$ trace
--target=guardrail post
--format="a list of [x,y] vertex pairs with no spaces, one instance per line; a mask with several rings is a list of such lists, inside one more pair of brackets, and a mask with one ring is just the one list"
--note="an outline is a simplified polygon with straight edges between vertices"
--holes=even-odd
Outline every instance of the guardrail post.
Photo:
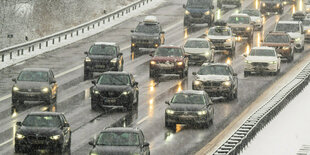
[[39,43],[39,49],[41,49],[41,43]]
[[61,40],[61,36],[58,37],[59,43]]
[[119,15],[119,11],[117,14],[117,18],[121,17]]
[[115,19],[115,15],[113,15],[113,21]]
[[73,37],[73,32],[71,32],[71,37]]
[[122,16],[124,16],[124,11],[122,11]]
[[20,54],[20,50],[17,50],[17,56],[21,55]]
[[10,59],[12,59],[12,52],[10,52]]
[[46,47],[48,47],[48,39],[46,42]]
[[28,51],[31,52],[31,46],[29,46]]
[[79,33],[78,34],[78,29],[76,32],[77,37]]
[[53,37],[52,42],[53,45],[55,43],[55,39]]
[[105,24],[105,19],[103,19],[103,24]]
[[65,41],[67,38],[67,34],[65,34]]
[[110,22],[110,17],[108,17],[108,22]]
[[21,55],[23,55],[24,51],[23,53],[23,49],[21,49]]
[[95,24],[93,24],[93,30],[95,28]]
[[4,54],[2,54],[2,62],[4,62]]
[[32,45],[32,51],[34,51],[34,45]]
[[100,26],[100,22],[98,22],[98,28]]

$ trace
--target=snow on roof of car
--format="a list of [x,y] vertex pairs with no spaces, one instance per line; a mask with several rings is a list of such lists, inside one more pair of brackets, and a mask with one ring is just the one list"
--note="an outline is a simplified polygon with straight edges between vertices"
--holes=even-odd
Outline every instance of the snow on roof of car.
[[107,45],[116,46],[117,44],[113,42],[96,42],[93,44],[98,45]]
[[251,49],[267,49],[274,50],[276,48],[272,47],[262,46],[260,47],[254,47]]
[[157,17],[155,16],[146,16],[143,21],[147,23],[158,23]]
[[300,21],[280,21],[277,23],[282,24],[299,24]]

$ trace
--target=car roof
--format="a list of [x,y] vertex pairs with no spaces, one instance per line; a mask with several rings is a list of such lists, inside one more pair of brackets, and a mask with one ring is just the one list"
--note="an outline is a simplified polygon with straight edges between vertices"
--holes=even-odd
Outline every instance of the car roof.
[[299,24],[301,22],[299,21],[279,21],[278,24]]
[[144,23],[153,24],[157,24],[158,22],[157,17],[155,16],[146,16],[143,21]]
[[198,90],[183,90],[176,93],[177,94],[204,94],[204,91]]
[[59,115],[63,113],[55,112],[31,112],[27,115]]
[[111,42],[95,42],[94,45],[106,45],[117,46],[117,43]]
[[274,50],[274,48],[272,47],[262,46],[260,47],[254,47],[251,49],[267,49]]
[[230,16],[238,16],[241,17],[239,16],[245,17],[249,17],[250,19],[250,16],[246,14],[242,13],[235,13]]
[[125,71],[108,71],[103,73],[102,72],[102,76],[104,74],[115,74],[124,75],[128,75],[129,73]]
[[203,63],[202,66],[231,66],[229,64],[225,63]]
[[101,132],[130,132],[139,133],[140,131],[140,129],[138,128],[122,127],[108,127],[110,128],[106,128]]
[[49,72],[50,69],[48,68],[25,68],[21,71],[42,71]]

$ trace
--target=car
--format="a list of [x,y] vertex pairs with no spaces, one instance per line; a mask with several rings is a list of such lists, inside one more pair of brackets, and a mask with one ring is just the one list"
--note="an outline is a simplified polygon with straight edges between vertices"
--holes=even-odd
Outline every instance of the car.
[[231,65],[230,65],[226,63],[205,63],[199,68],[198,72],[193,72],[194,78],[192,82],[192,89],[195,90],[204,90],[209,96],[214,97],[218,97],[222,96],[227,98],[228,100],[232,100],[238,97],[238,78]]
[[288,34],[283,32],[270,32],[265,38],[262,44],[262,46],[274,47],[275,48],[277,53],[281,55],[281,58],[285,58],[289,61],[287,62],[292,62],[294,58],[294,42]]
[[117,43],[107,42],[96,42],[90,47],[89,51],[85,52],[86,56],[84,60],[84,80],[89,80],[87,79],[93,78],[93,74],[94,72],[98,72],[102,73],[108,71],[122,71],[124,62],[123,57],[123,53],[120,52],[120,48],[118,44]]
[[254,22],[251,22],[251,19],[249,15],[245,14],[236,13],[229,16],[229,17],[227,21],[227,25],[232,28],[232,32],[238,36],[245,37],[247,38],[248,43],[252,43],[254,31]]
[[47,103],[48,104],[52,104],[56,103],[57,99],[58,90],[58,86],[54,76],[54,74],[52,70],[48,68],[24,68],[19,74],[17,78],[13,78],[12,80],[14,83],[12,87],[12,105],[14,106],[23,105],[25,100],[26,101],[43,101]]
[[245,77],[249,76],[253,72],[260,73],[264,72],[271,73],[275,75],[276,75],[280,72],[281,62],[280,55],[277,55],[275,48],[262,46],[263,47],[256,47],[252,48],[249,54],[249,55],[244,54],[245,57],[244,74]]
[[295,44],[294,51],[298,52],[302,52],[304,49],[304,39],[305,39],[303,26],[301,21],[279,21],[276,25],[274,29],[275,32],[282,31],[280,32],[285,32],[290,35],[290,37],[294,40]]
[[261,0],[260,3],[260,12],[263,14],[269,13],[270,12],[275,13],[282,14],[284,10],[284,3],[283,5],[282,0]]
[[209,40],[202,38],[189,38],[184,44],[183,49],[184,47],[185,54],[189,56],[189,63],[201,63],[199,64],[206,62],[214,62],[214,50],[212,44]]
[[157,48],[154,54],[150,55],[153,56],[150,61],[150,65],[149,76],[152,78],[156,77],[160,74],[178,74],[180,78],[185,78],[188,74],[188,57],[185,53],[184,49],[178,46],[172,46],[174,45],[169,46],[165,45],[166,46],[161,46]]
[[306,13],[303,11],[296,11],[295,14],[294,12],[292,16],[293,20],[298,21],[303,21],[305,18],[306,17]]
[[310,14],[310,0],[306,0],[304,1],[305,5],[304,5],[306,13],[309,14]]
[[206,92],[202,91],[192,90],[184,90],[179,92],[178,92],[174,95],[170,101],[168,101],[164,102],[169,105],[168,106],[165,110],[165,127],[170,128],[175,128],[177,123],[178,124],[188,124],[193,125],[200,124],[198,125],[208,126],[212,124],[214,117],[214,110],[213,103],[211,99]]
[[14,138],[15,139],[14,146],[16,153],[27,153],[35,149],[48,149],[53,152],[61,153],[70,150],[71,144],[71,129],[69,124],[64,114],[56,112],[30,112],[25,118],[22,122],[16,122],[16,132]]
[[127,154],[130,155],[150,155],[150,151],[149,144],[146,140],[144,135],[141,129],[137,128],[121,127],[109,127],[111,128],[106,128],[102,131],[99,134],[95,139],[89,142],[89,143],[92,147],[91,151],[90,151],[89,155],[104,155],[108,154],[123,155]]
[[310,42],[310,14],[306,16],[306,17],[302,22],[303,27],[305,35],[304,33],[304,35],[305,39],[304,37],[305,42]]
[[183,7],[185,10],[184,17],[184,21],[183,23],[185,27],[187,27],[191,25],[193,23],[199,24],[208,23],[208,26],[211,26],[215,19],[214,10],[213,0],[187,0],[186,6],[184,3]]
[[208,31],[207,37],[212,43],[216,52],[219,52],[219,50],[224,50],[228,51],[230,56],[233,56],[235,53],[236,46],[236,42],[234,34],[232,32],[231,28],[226,26],[213,26],[215,27],[211,27]]
[[138,82],[136,82],[134,76],[131,74],[124,71],[122,72],[109,71],[104,73],[99,77],[97,81],[95,80],[92,81],[93,85],[95,85],[90,88],[91,100],[91,109],[93,110],[97,110],[100,108],[107,108],[112,107],[121,108],[125,108],[128,110],[133,110],[133,108],[137,107],[139,100],[139,93]]
[[240,11],[240,13],[249,15],[251,19],[251,22],[254,22],[254,27],[259,30],[262,30],[263,26],[263,16],[260,12],[259,10],[255,9],[244,9]]
[[241,5],[241,0],[217,0],[217,6],[220,10],[221,9],[223,5],[236,5],[238,7],[242,6]]
[[132,35],[131,36],[131,53],[134,55],[138,55],[142,53],[142,51],[140,51],[140,48],[156,49],[157,48],[161,45],[165,43],[165,33],[162,28],[160,23],[158,22],[157,17],[153,16],[146,16],[143,22],[139,22],[139,23],[134,30],[131,30]]

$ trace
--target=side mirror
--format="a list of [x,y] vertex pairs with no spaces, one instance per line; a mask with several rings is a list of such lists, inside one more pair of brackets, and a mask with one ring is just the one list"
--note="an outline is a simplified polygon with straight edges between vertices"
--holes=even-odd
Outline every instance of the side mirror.
[[245,53],[242,54],[243,57],[247,57],[247,54]]
[[85,50],[84,54],[88,55],[88,52],[86,51]]
[[135,31],[133,30],[129,31],[132,33]]
[[169,101],[165,101],[165,104],[170,105],[170,102]]
[[123,55],[123,53],[119,53],[116,55],[121,56]]
[[54,79],[50,81],[51,84],[56,83],[56,79],[55,81]]
[[192,72],[192,75],[195,75],[193,76],[197,75],[197,72]]
[[70,127],[69,123],[65,123],[64,126],[65,127]]
[[149,147],[150,144],[147,142],[146,141],[143,145],[143,147]]
[[184,3],[183,6],[184,10],[186,7],[186,5]]
[[149,56],[154,57],[154,53],[150,53]]
[[92,84],[96,85],[96,81],[94,80],[91,81]]
[[134,86],[138,86],[138,82],[134,82],[133,84]]
[[256,23],[253,21],[251,21],[250,24],[253,25]]
[[16,126],[22,126],[22,123],[20,122],[16,122]]
[[94,140],[90,141],[89,140],[88,144],[94,147],[95,145]]
[[16,78],[12,78],[12,81],[16,83],[17,82]]
[[238,74],[237,73],[233,73],[233,76],[237,76]]

